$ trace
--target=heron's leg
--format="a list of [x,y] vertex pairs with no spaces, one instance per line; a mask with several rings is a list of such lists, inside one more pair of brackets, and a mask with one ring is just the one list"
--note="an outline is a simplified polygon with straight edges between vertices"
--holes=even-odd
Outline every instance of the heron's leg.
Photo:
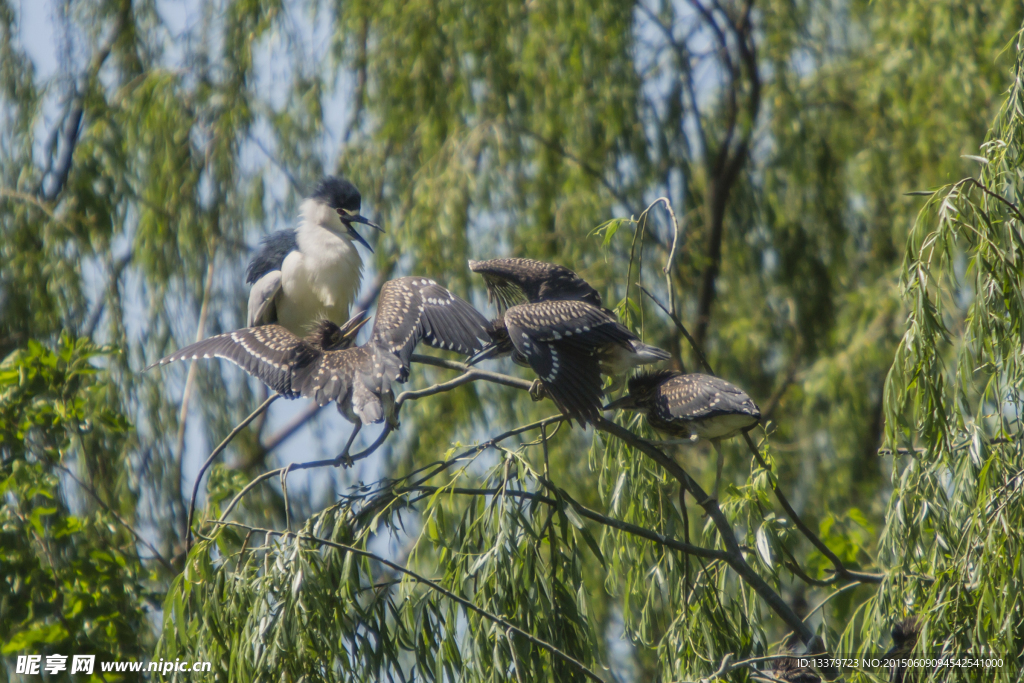
[[382,393],[381,400],[384,411],[386,424],[394,431],[400,428],[397,410],[397,407],[394,395],[390,389]]
[[539,379],[535,379],[529,390],[529,394],[534,401],[541,401],[546,395],[543,385]]
[[722,474],[724,462],[724,454],[721,448],[720,441],[719,439],[712,439],[711,441],[717,453],[716,476],[712,494],[712,499],[718,500],[720,482]]
[[349,455],[349,451],[351,446],[362,427],[361,421],[354,422],[354,427],[343,450],[336,458],[334,462],[334,467],[341,466],[345,468],[351,467],[353,463]]

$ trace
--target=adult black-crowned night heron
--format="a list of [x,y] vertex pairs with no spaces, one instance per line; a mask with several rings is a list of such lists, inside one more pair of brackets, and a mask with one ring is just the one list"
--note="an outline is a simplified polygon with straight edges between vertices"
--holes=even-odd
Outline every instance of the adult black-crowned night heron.
[[751,428],[759,422],[761,415],[759,409],[750,396],[734,385],[716,377],[699,373],[685,374],[673,371],[642,373],[628,380],[628,394],[606,406],[606,410],[622,409],[643,413],[652,428],[682,439],[679,443],[692,443],[702,438],[710,441],[717,452],[716,476],[712,497],[717,499],[724,458],[719,442]]
[[503,316],[494,321],[491,333],[493,342],[467,362],[472,365],[487,359],[511,354],[517,364],[531,367],[539,377],[531,394],[538,396],[538,384],[566,416],[582,424],[596,420],[601,410],[602,383],[601,374],[620,377],[639,365],[667,360],[671,355],[661,349],[645,344],[617,320],[613,313],[601,307],[601,297],[592,287],[567,268],[528,259],[495,259],[483,262],[470,261],[470,268],[485,276],[490,296],[497,301]]
[[338,460],[339,464],[347,462],[348,451],[362,425],[386,420],[393,429],[399,427],[391,384],[408,378],[410,356],[421,339],[433,346],[469,355],[481,349],[488,337],[489,321],[467,303],[430,279],[419,277],[404,277],[384,283],[379,297],[377,317],[369,340],[363,345],[352,347],[356,332],[366,319],[362,315],[352,318],[341,327],[326,319],[318,321],[310,335],[300,338],[281,325],[274,324],[247,328],[213,337],[188,346],[150,366],[163,365],[180,360],[218,357],[231,361],[287,398],[307,397],[323,405],[333,400],[341,414],[355,426]]
[[355,243],[371,248],[352,224],[361,223],[377,229],[381,228],[360,215],[361,197],[354,185],[344,178],[329,176],[322,179],[313,194],[301,203],[298,227],[277,231],[265,237],[247,269],[246,282],[252,285],[248,303],[247,327],[276,323],[301,336],[307,334],[317,321],[324,318],[341,326],[348,320],[350,307],[359,291],[363,264]]
[[[921,626],[920,621],[913,615],[896,622],[891,629],[891,635],[894,646],[884,655],[884,659],[897,660],[910,658],[920,636]],[[906,667],[899,663],[889,667],[890,683],[904,683],[906,672]]]

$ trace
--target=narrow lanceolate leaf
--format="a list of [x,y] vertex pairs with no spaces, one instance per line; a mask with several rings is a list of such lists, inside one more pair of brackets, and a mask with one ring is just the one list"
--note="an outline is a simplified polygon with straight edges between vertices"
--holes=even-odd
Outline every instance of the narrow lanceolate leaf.
[[774,569],[774,563],[771,546],[771,542],[769,538],[769,532],[765,525],[759,526],[755,535],[755,548],[760,559],[769,569]]

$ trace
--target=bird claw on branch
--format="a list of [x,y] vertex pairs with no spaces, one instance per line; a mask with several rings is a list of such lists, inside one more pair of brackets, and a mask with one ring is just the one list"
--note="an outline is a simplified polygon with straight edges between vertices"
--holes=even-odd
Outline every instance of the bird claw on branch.
[[546,397],[546,393],[542,383],[541,383],[539,379],[535,379],[528,390],[530,396],[533,401],[541,401]]

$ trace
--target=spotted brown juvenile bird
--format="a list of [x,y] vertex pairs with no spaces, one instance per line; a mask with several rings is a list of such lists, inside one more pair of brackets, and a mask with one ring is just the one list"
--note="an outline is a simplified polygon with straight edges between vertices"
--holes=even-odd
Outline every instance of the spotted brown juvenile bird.
[[605,409],[610,410],[619,409],[642,412],[652,428],[692,443],[702,438],[711,442],[717,453],[716,478],[712,497],[717,499],[724,458],[720,445],[721,441],[751,428],[759,422],[761,415],[758,407],[746,393],[730,383],[713,376],[702,374],[682,374],[672,370],[641,374],[628,380],[628,394],[609,404]]
[[391,382],[405,382],[409,372],[409,360],[415,346],[422,340],[435,347],[452,350],[468,355],[481,349],[488,338],[489,321],[466,302],[429,278],[405,277],[387,282],[381,289],[376,320],[369,341],[352,349],[356,332],[365,321],[365,316],[354,317],[341,327],[328,320],[319,321],[310,335],[303,339],[277,324],[246,328],[200,341],[162,359],[150,367],[180,360],[219,357],[231,361],[287,398],[307,397],[321,405],[335,400],[340,413],[356,426],[337,462],[346,462],[348,451],[362,425],[386,420],[393,429],[398,425]]
[[602,307],[599,293],[572,271],[562,266],[526,259],[494,259],[482,262],[470,261],[470,269],[485,276],[491,300],[496,300],[502,316],[493,322],[491,343],[467,362],[472,365],[487,359],[511,354],[517,364],[531,367],[538,376],[531,393],[537,398],[541,390],[551,398],[565,415],[581,424],[595,421],[601,412],[602,374],[618,378],[639,365],[666,360],[671,356],[661,349],[645,344],[617,320],[613,313]]
[[408,276],[389,281],[384,284],[379,295],[376,320],[371,335],[371,342],[376,348],[386,370],[385,379],[402,383],[408,378],[410,358],[415,347],[421,340],[434,347],[453,351],[468,356],[481,350],[490,339],[491,323],[471,305],[431,279],[417,276]]
[[469,269],[483,276],[487,284],[489,302],[495,303],[500,315],[516,304],[555,300],[576,300],[583,301],[602,308],[602,301],[599,293],[576,273],[563,266],[525,258],[499,258],[485,261],[469,261]]
[[[912,615],[896,622],[891,629],[891,635],[894,646],[883,656],[887,659],[896,660],[910,658],[914,648],[917,644],[920,635],[921,625],[916,615]],[[898,663],[889,667],[890,683],[904,683],[906,672],[906,667]]]
[[811,669],[801,665],[798,657],[787,657],[782,659],[774,660],[774,667],[765,671],[771,677],[787,683],[821,683],[821,678]]

